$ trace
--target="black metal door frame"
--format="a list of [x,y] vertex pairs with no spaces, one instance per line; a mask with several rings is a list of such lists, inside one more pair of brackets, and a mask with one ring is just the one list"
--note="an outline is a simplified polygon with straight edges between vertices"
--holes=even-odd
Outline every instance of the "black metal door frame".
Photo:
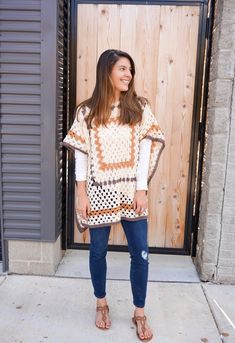
[[[156,253],[186,255],[190,255],[195,256],[196,250],[197,234],[201,186],[202,166],[206,113],[207,95],[209,68],[212,27],[214,8],[214,1],[206,0],[173,0],[167,1],[163,0],[161,1],[148,1],[147,5],[161,5],[194,6],[196,5],[200,7],[196,66],[194,99],[192,125],[191,140],[191,145],[189,163],[189,173],[187,189],[187,193],[184,244],[183,248],[172,248],[152,247],[149,249],[150,253]],[[69,129],[73,121],[73,114],[76,103],[76,62],[77,40],[77,4],[146,4],[146,1],[87,1],[71,0],[70,15],[70,52],[69,63],[70,67],[69,80],[69,109],[70,117],[67,123]],[[68,175],[67,176],[67,187],[66,218],[67,225],[66,229],[67,235],[67,247],[71,249],[88,249],[89,244],[74,243],[74,184],[75,180],[74,171],[74,160],[72,152],[68,151],[67,156]],[[127,246],[115,245],[111,245],[108,250],[117,251],[128,251]],[[197,165],[197,158],[199,142],[200,140],[199,160]],[[202,121],[200,121],[200,110],[202,104]],[[206,63],[204,66],[204,59],[206,53]],[[204,89],[202,89],[203,78],[204,80]],[[208,42],[206,50],[206,41]],[[208,8],[210,9],[208,16]]]

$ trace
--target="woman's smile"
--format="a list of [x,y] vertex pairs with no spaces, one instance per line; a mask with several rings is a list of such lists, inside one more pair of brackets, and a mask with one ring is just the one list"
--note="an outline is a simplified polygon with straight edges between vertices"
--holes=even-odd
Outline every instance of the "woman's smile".
[[124,80],[121,79],[121,80],[125,85],[129,85],[130,80],[126,80],[122,79]]

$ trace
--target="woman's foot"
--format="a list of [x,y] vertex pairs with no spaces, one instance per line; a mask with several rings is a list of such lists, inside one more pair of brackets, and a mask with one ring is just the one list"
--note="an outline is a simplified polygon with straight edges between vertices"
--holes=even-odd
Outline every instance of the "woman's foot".
[[111,325],[111,322],[109,316],[109,308],[107,304],[107,302],[105,298],[101,298],[103,299],[97,299],[96,318],[95,325],[100,329],[106,330],[104,329],[109,329]]
[[153,336],[152,330],[150,328],[146,321],[147,321],[147,319],[144,313],[144,308],[136,308],[134,312],[133,323],[136,325],[137,335],[140,340],[146,342],[151,340]]

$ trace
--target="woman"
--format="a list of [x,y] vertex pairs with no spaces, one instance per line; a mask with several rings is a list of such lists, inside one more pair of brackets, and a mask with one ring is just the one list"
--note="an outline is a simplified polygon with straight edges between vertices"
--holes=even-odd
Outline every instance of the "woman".
[[133,303],[135,307],[133,319],[139,339],[143,341],[149,341],[153,336],[152,332],[146,321],[144,310],[147,286],[148,270],[147,219],[148,214],[147,201],[147,195],[148,185],[156,169],[160,154],[164,147],[164,136],[152,112],[146,99],[137,96],[134,87],[135,65],[130,55],[123,51],[110,49],[102,53],[97,64],[96,83],[92,96],[76,107],[74,123],[62,143],[75,152],[76,166],[75,170],[77,191],[78,195],[76,212],[80,231],[90,228],[90,254],[89,261],[91,277],[95,295],[97,299],[96,326],[101,329],[109,329],[111,324],[106,296],[106,256],[111,223],[121,222],[127,239],[131,260],[130,278],[133,297]]

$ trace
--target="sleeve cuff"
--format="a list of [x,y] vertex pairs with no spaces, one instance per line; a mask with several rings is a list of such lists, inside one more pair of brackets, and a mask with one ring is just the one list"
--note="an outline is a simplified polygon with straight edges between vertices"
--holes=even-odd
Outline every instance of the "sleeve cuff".
[[136,190],[148,190],[147,181],[138,181],[137,179],[136,186]]

